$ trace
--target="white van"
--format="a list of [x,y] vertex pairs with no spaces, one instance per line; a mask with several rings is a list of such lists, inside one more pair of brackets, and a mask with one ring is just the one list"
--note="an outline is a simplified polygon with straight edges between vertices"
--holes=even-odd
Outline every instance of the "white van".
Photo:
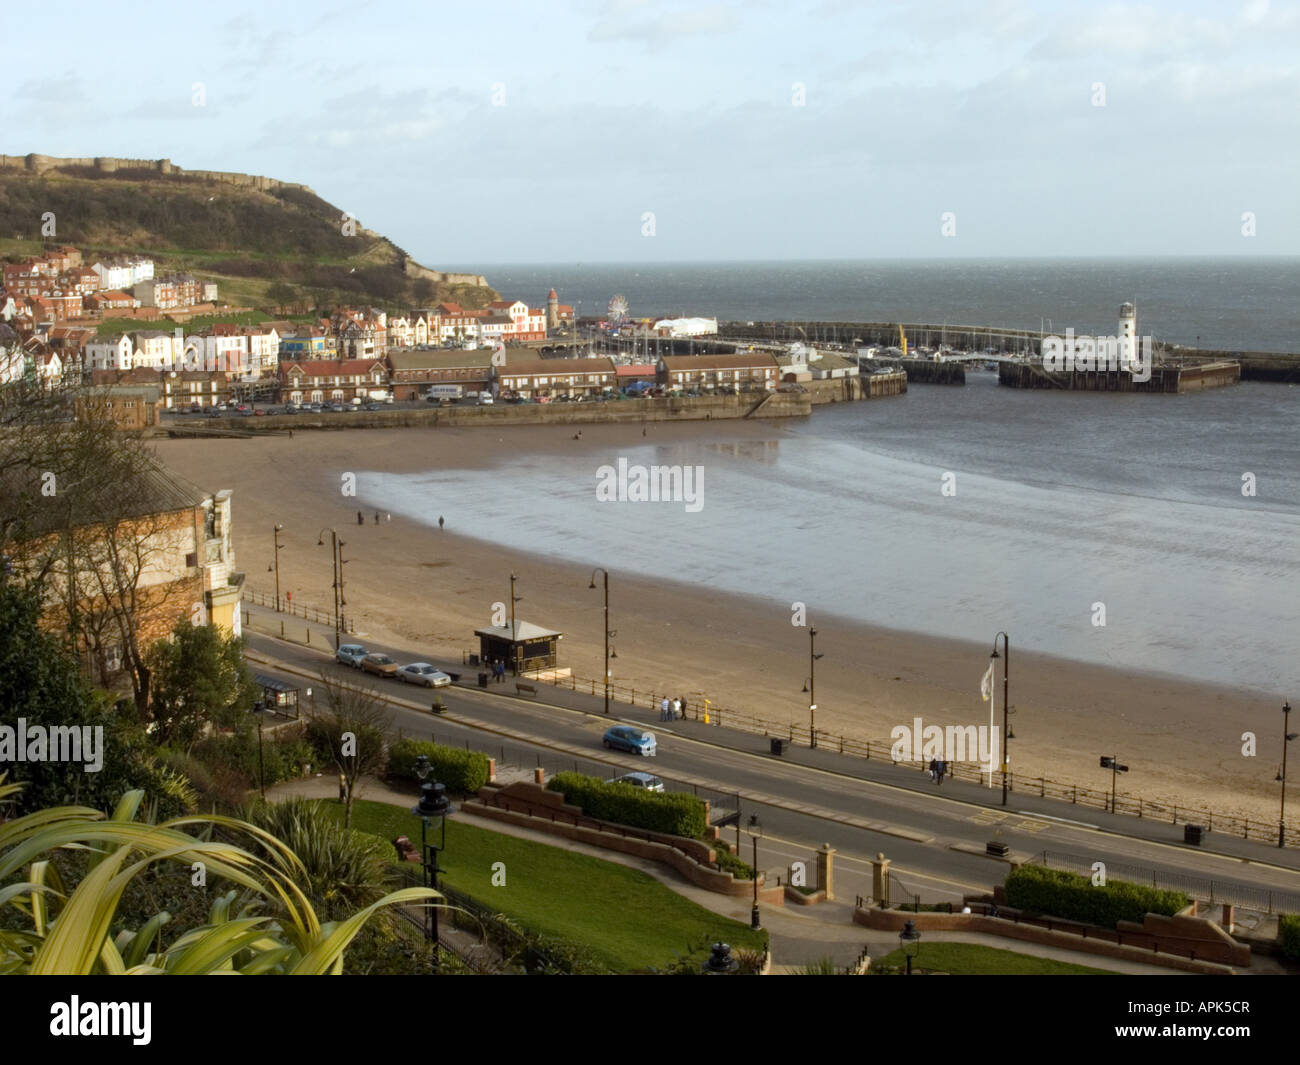
[[487,392],[483,392],[479,394],[478,401],[478,405],[482,406],[485,405],[494,405],[494,400],[491,394]]

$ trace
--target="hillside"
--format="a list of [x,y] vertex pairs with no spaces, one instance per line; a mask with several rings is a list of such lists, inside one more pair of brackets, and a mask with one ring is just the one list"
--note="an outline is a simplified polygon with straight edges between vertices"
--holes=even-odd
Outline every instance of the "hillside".
[[41,218],[53,211],[57,230],[45,243],[73,244],[89,255],[136,252],[156,259],[161,272],[184,271],[219,282],[222,301],[235,305],[301,310],[338,303],[366,303],[393,310],[451,300],[475,309],[498,297],[481,276],[446,274],[419,265],[392,241],[354,222],[352,234],[344,234],[344,212],[303,186],[250,175],[202,171],[187,172],[165,160],[75,159],[0,156],[0,254],[12,260],[41,251]]

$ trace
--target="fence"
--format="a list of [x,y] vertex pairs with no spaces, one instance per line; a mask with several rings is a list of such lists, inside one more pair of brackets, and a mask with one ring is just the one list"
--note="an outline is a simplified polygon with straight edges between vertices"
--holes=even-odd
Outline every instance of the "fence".
[[[278,607],[274,595],[246,588],[242,592],[242,600],[255,605],[287,614],[333,628],[336,624],[334,615],[295,601],[291,601],[282,596]],[[345,633],[355,633],[355,623],[344,616],[342,620]]]
[[[1224,835],[1276,843],[1279,836],[1279,822],[1268,822],[1216,812],[1210,809],[1176,803],[1170,804],[1124,794],[1112,795],[1111,791],[1038,777],[1018,776],[1011,771],[1007,775],[1008,790],[1125,815],[1177,824],[1197,824]],[[801,724],[776,722],[715,704],[701,697],[687,704],[685,718],[742,732],[786,739],[792,745],[814,747],[869,760],[873,758],[921,771],[928,771],[927,763],[893,758],[893,744],[839,734]],[[610,683],[611,699],[656,710],[664,697],[676,698],[679,693],[641,689]],[[574,675],[543,678],[541,669],[527,672],[531,680],[596,696],[604,693],[603,681]],[[990,774],[978,763],[948,762],[948,777],[985,785]],[[1288,845],[1300,847],[1300,826],[1285,828],[1284,837]],[[1001,788],[1001,773],[993,773],[994,787]]]
[[[1263,913],[1300,913],[1300,893],[1258,886],[1218,881],[1189,874],[1149,868],[1109,860],[1104,863],[1107,877],[1151,886],[1156,889],[1182,891],[1192,898],[1212,904],[1228,904]],[[1032,860],[1035,864],[1091,876],[1096,859],[1062,852],[1043,851]]]

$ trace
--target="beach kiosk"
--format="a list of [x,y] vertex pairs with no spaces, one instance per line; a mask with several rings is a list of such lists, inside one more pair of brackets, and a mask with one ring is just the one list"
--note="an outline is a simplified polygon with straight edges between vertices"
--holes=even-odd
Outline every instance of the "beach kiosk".
[[255,682],[262,688],[263,694],[262,698],[267,708],[285,717],[300,718],[298,703],[299,688],[289,683],[260,673],[254,673]]
[[558,641],[563,634],[523,621],[517,621],[500,626],[493,626],[474,630],[480,641],[480,661],[486,664],[498,659],[505,660],[508,669],[517,674],[526,671],[553,669],[557,665]]

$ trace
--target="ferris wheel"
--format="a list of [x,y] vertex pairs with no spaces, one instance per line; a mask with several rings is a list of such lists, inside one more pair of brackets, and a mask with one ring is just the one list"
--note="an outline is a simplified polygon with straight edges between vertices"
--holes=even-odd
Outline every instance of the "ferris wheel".
[[621,295],[615,295],[609,302],[607,308],[607,316],[611,324],[616,327],[620,325],[626,320],[628,312],[628,303],[625,297]]

